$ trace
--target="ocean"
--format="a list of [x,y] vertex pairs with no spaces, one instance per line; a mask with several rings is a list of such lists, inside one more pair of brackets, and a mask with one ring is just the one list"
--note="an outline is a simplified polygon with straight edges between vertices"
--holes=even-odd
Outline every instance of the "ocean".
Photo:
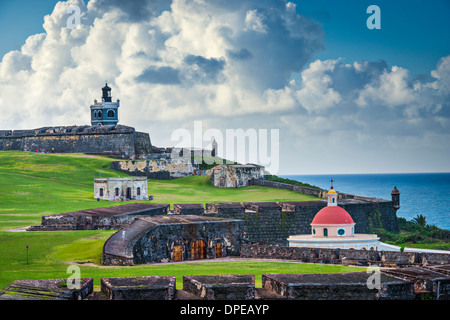
[[332,178],[335,191],[363,196],[379,198],[389,200],[391,199],[391,192],[395,185],[400,192],[400,208],[397,212],[397,216],[411,220],[415,217],[420,214],[424,215],[428,224],[434,225],[440,228],[450,230],[450,173],[415,173],[411,174],[348,174],[326,175],[280,175],[280,177],[291,179],[317,186],[324,189],[329,189],[330,185],[330,181]]

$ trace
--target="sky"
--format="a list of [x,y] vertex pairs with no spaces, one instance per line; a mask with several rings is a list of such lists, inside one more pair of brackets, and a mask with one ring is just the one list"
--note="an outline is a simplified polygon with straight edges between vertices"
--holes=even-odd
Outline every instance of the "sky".
[[[153,144],[160,147],[180,145],[177,133],[192,133],[189,141],[207,148],[211,138],[208,133],[219,133],[219,155],[231,156],[226,132],[241,129],[249,134],[250,147],[244,152],[233,152],[239,162],[259,162],[275,174],[304,174],[450,172],[450,48],[449,33],[450,0],[351,1],[219,0],[138,0],[127,2],[117,0],[63,1],[0,0],[0,130],[27,129],[48,126],[86,124],[90,122],[89,105],[100,96],[105,80],[112,89],[113,99],[120,98],[119,122],[150,134]],[[373,14],[365,12],[371,4],[380,7],[381,29],[368,29],[366,22]],[[79,6],[81,15],[79,28],[67,28],[73,12],[66,12],[69,4]],[[202,139],[195,139],[200,124]]]

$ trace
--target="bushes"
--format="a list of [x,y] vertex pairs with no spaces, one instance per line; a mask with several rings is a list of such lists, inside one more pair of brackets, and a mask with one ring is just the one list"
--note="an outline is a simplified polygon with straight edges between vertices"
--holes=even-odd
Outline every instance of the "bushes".
[[292,185],[300,186],[309,188],[320,189],[319,187],[305,183],[299,182],[300,181],[285,178],[279,177],[275,175],[265,175],[265,180],[277,182],[284,183]]
[[423,215],[420,215],[408,222],[405,218],[397,217],[400,233],[390,233],[383,229],[376,229],[376,234],[380,237],[380,241],[385,242],[404,247],[405,246],[412,246],[417,245],[421,247],[427,247],[437,249],[442,249],[446,250],[450,249],[450,230],[441,229],[436,226],[426,224],[426,220]]

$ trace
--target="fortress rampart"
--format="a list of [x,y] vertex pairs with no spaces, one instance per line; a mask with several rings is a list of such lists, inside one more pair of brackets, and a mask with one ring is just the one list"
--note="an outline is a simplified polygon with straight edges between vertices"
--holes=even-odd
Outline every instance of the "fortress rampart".
[[104,126],[78,126],[48,127],[29,130],[4,130],[0,131],[0,150],[10,150],[48,152],[63,153],[76,153],[99,154],[121,156],[123,155],[134,159],[140,155],[151,153],[152,147],[149,134],[140,132],[136,132],[134,128],[121,125],[106,125]]
[[[241,204],[239,203],[206,203],[206,210],[202,213],[201,209],[197,210],[197,214],[202,214],[215,215],[219,217],[238,219],[246,221],[246,232],[249,241],[261,241],[273,245],[288,246],[287,238],[291,235],[306,234],[310,234],[311,230],[310,223],[319,210],[326,206],[326,201],[319,200],[317,201],[279,202],[250,202]],[[339,205],[349,212],[355,222],[355,233],[372,233],[377,228],[383,228],[389,231],[394,232],[398,231],[396,211],[392,206],[392,201],[382,200],[373,201],[348,199],[339,201]]]
[[434,265],[446,265],[450,264],[450,254],[442,253],[416,252],[375,251],[371,250],[335,249],[296,247],[269,246],[251,243],[241,245],[240,257],[244,258],[248,258],[294,260],[304,262],[334,264],[367,266],[396,267],[406,267]]
[[[316,213],[326,205],[326,200],[312,201],[284,202],[206,203],[173,204],[173,211],[169,210],[169,204],[159,204],[147,203],[139,206],[150,206],[146,211],[135,213],[138,204],[88,210],[47,216],[43,216],[41,226],[33,226],[28,230],[81,230],[104,229],[118,229],[127,224],[131,223],[137,215],[144,216],[175,216],[192,215],[243,220],[245,225],[245,236],[248,241],[257,242],[263,242],[270,245],[288,246],[287,238],[292,235],[305,234],[310,234],[311,230],[310,224]],[[394,233],[398,228],[396,221],[396,212],[392,207],[392,201],[381,200],[375,201],[368,201],[349,199],[340,201],[339,205],[349,212],[356,224],[355,233],[372,233],[377,228],[383,228]]]

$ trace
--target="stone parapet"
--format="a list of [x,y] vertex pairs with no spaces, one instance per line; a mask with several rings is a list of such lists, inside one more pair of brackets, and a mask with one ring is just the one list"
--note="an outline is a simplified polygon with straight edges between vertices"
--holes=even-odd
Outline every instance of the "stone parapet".
[[370,289],[367,284],[369,275],[365,272],[353,272],[351,273],[311,274],[266,274],[262,275],[262,284],[264,289],[274,292],[284,297],[297,300],[410,300],[414,298],[413,282],[401,280],[394,277],[382,274],[380,276],[380,289]]
[[183,276],[183,290],[184,290],[201,298],[208,300],[250,300],[255,299],[255,275],[193,275],[191,276]]
[[101,278],[101,292],[110,300],[173,300],[175,295],[176,287],[175,276],[145,276],[143,277],[119,277]]

